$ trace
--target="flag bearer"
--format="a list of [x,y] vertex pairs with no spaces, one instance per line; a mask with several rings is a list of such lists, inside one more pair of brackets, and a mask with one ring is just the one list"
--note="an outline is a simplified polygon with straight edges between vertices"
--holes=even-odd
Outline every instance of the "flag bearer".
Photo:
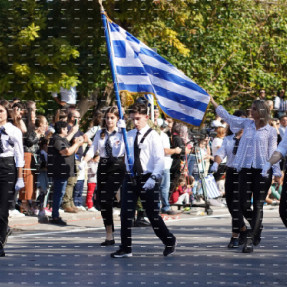
[[162,176],[164,168],[164,151],[159,134],[150,128],[147,123],[148,119],[147,110],[147,106],[143,104],[137,103],[130,107],[129,114],[136,128],[128,132],[128,144],[134,159],[133,171],[135,176],[133,183],[127,173],[123,186],[121,218],[121,244],[119,250],[111,254],[112,258],[132,257],[132,238],[131,232],[132,224],[135,212],[135,207],[138,196],[140,196],[144,208],[155,233],[161,240],[165,246],[163,253],[164,257],[175,251],[176,239],[174,235],[169,231],[159,213],[159,182]]

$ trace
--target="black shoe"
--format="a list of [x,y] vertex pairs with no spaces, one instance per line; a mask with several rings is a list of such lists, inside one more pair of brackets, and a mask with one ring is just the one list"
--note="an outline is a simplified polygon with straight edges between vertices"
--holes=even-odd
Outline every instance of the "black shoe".
[[146,227],[151,225],[150,222],[143,218],[137,218],[134,224],[135,227]]
[[5,257],[5,253],[4,248],[2,243],[0,241],[0,257]]
[[263,227],[262,225],[258,234],[254,236],[253,245],[256,246],[260,244],[261,240],[261,235],[263,228]]
[[231,237],[230,241],[227,247],[230,248],[238,248],[239,246],[239,238]]
[[248,234],[247,230],[247,228],[245,231],[241,231],[239,237],[239,245],[243,245],[245,242],[247,238],[247,232]]
[[103,246],[111,246],[115,244],[115,240],[114,239],[112,240],[106,240],[99,245]]
[[61,217],[57,218],[51,218],[49,221],[49,223],[62,226],[66,226],[67,224],[67,222],[63,221],[61,218]]
[[175,252],[175,248],[177,244],[177,243],[176,239],[173,245],[166,245],[164,250],[163,253],[164,256],[167,256]]
[[132,257],[132,253],[131,252],[127,252],[122,249],[118,249],[120,250],[115,251],[117,252],[111,253],[111,257],[114,258],[123,258]]
[[243,253],[252,253],[253,251],[253,239],[251,237],[247,237],[247,238],[242,250]]

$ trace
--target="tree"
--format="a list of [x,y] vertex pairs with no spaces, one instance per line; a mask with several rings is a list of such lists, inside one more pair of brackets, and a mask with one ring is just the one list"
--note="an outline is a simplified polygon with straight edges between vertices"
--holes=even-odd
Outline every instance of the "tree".
[[[152,48],[211,93],[215,94],[218,100],[228,106],[232,110],[241,106],[247,107],[254,98],[260,88],[264,87],[270,97],[281,86],[286,87],[286,45],[287,13],[284,0],[270,1],[220,0],[204,1],[188,0],[184,1],[178,0],[131,1],[123,0],[116,1],[106,0],[104,6],[111,19]],[[0,50],[1,68],[0,87],[2,94],[11,98],[17,96],[23,99],[38,99],[44,109],[51,105],[50,91],[58,91],[61,86],[66,87],[76,85],[79,92],[80,108],[83,113],[91,108],[95,104],[98,109],[113,102],[113,90],[110,70],[98,1],[60,1],[29,0],[25,1],[0,1],[1,31]]]

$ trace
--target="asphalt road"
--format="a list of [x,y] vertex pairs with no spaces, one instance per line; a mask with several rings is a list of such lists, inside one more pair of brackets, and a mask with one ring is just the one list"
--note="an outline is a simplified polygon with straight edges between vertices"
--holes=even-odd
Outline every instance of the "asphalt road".
[[[256,247],[253,254],[241,254],[241,248],[231,250],[226,248],[230,235],[230,219],[226,209],[217,208],[212,216],[201,216],[193,214],[183,214],[177,217],[167,218],[166,223],[173,233],[177,236],[178,246],[175,254],[167,258],[162,255],[163,245],[154,235],[151,227],[139,228],[133,228],[133,258],[112,259],[109,254],[117,249],[118,245],[111,247],[100,247],[99,243],[104,239],[104,232],[100,216],[92,216],[86,213],[79,216],[66,217],[69,223],[69,227],[56,227],[49,225],[38,224],[35,218],[27,218],[11,221],[11,225],[18,230],[10,237],[6,247],[7,256],[0,259],[0,286],[269,286],[287,286],[287,231],[278,216],[278,208],[272,207],[266,207],[264,213],[264,229],[260,246]],[[119,222],[117,219],[116,242],[119,243]]]

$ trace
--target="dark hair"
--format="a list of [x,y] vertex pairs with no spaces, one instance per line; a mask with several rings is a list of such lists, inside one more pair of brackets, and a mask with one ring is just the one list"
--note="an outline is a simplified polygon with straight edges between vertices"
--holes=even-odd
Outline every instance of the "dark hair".
[[67,117],[68,122],[71,120],[74,115],[73,116],[73,111],[69,111],[71,112],[68,112]]
[[287,114],[284,114],[280,116],[279,120],[280,120],[285,117],[287,117]]
[[22,103],[18,102],[17,102],[12,105],[12,109],[16,107],[17,107],[22,110],[24,109],[24,107]]
[[66,128],[68,125],[68,123],[64,121],[59,121],[55,123],[55,133],[60,134],[63,128]]
[[181,130],[183,126],[183,125],[182,123],[174,122],[173,122],[171,130],[171,134],[178,133],[176,134],[180,135]]
[[245,111],[240,110],[236,110],[233,114],[234,116],[241,117],[247,117],[247,115]]
[[117,107],[115,106],[114,106],[107,108],[107,110],[105,112],[102,125],[103,128],[101,134],[100,133],[101,138],[104,138],[106,131],[106,120],[105,120],[108,113],[112,113],[113,114],[118,118],[119,118],[119,112]]
[[103,113],[99,110],[95,110],[93,113],[92,126],[98,126],[102,124],[103,117]]
[[283,96],[284,98],[285,94],[285,90],[282,88],[281,88],[277,90],[277,95],[279,98],[282,90],[284,91]]
[[[247,117],[247,115],[245,111],[240,110],[236,110],[233,114],[233,116],[242,117]],[[226,135],[228,136],[233,134],[233,132],[231,130],[229,125],[228,124]]]
[[140,102],[136,103],[135,103],[129,107],[128,112],[129,114],[133,113],[137,113],[145,115],[147,115],[147,105],[142,103],[138,103]]

